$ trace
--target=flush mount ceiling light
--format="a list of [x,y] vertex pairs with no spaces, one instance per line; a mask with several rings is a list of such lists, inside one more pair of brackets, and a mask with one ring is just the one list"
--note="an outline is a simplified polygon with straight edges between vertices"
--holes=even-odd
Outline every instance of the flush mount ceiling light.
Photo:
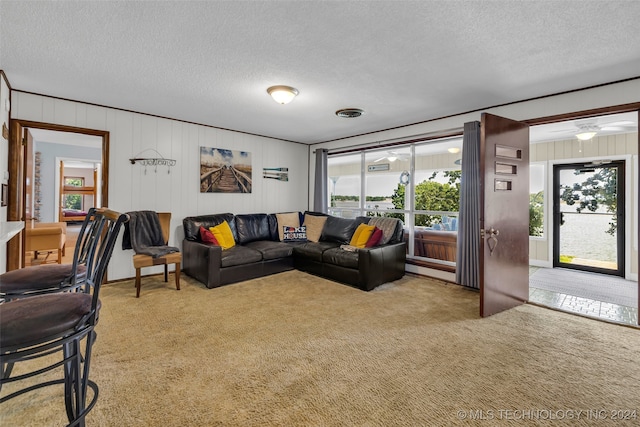
[[450,147],[452,148],[448,148],[448,152],[454,154],[456,154],[460,152],[460,148],[456,147]]
[[597,133],[600,129],[598,126],[594,125],[585,125],[580,127],[578,132],[576,136],[579,140],[584,141],[592,139]]
[[365,113],[362,109],[352,108],[346,108],[344,109],[339,110],[335,113],[338,117],[345,118],[355,118],[359,117]]
[[275,86],[272,86],[267,89],[267,91],[272,97],[275,101],[281,104],[288,104],[299,94],[298,90],[292,87],[283,85],[279,85]]

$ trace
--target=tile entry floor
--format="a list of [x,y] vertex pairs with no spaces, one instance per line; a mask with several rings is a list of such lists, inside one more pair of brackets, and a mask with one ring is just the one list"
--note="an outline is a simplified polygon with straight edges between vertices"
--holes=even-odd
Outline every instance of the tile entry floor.
[[[638,326],[638,309],[634,307],[629,307],[621,305],[609,303],[563,293],[530,287],[530,295],[529,302],[564,311],[578,314],[603,320],[622,324]],[[530,267],[530,275],[535,271],[536,267]]]

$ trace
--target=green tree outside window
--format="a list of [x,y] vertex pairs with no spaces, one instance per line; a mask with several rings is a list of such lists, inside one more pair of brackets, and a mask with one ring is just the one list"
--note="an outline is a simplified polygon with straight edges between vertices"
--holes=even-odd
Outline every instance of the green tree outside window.
[[[71,209],[82,210],[83,206],[82,205],[83,200],[82,195],[78,194],[66,194],[63,198],[63,209]],[[84,177],[64,177],[64,185],[67,186],[80,187],[84,186]]]
[[[575,206],[576,212],[580,213],[585,209],[592,212],[596,212],[600,206],[604,206],[608,212],[612,214],[609,224],[609,228],[606,232],[611,235],[615,235],[617,228],[617,217],[615,214],[617,211],[617,180],[618,176],[616,168],[605,167],[599,169],[596,173],[586,178],[583,182],[561,187],[561,199],[569,206]],[[581,171],[576,171],[574,175],[580,175]]]
[[529,213],[529,235],[538,237],[543,235],[544,207],[544,191],[537,192],[539,193],[530,194]]
[[[443,211],[448,211],[455,212],[459,211],[460,183],[461,171],[445,171],[443,174],[445,178],[448,178],[448,182],[442,184],[434,180],[439,172],[434,172],[428,179],[416,185],[415,190],[415,210]],[[405,186],[399,183],[391,198],[395,209],[405,209],[404,203],[405,199]],[[440,216],[421,214],[416,214],[415,219],[415,225],[429,227],[440,221]],[[405,215],[397,213],[390,213],[385,216],[395,217],[403,220]]]
[[64,196],[63,208],[66,209],[71,209],[82,210],[82,196],[78,194],[69,194]]

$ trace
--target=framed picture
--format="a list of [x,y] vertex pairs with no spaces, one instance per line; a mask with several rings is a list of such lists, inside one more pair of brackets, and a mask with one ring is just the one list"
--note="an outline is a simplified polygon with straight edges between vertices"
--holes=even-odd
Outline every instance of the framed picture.
[[6,184],[2,184],[1,187],[1,202],[0,206],[4,207],[7,206],[8,200],[8,185]]
[[239,151],[206,147],[200,147],[200,193],[252,193],[252,174],[251,153],[243,151]]

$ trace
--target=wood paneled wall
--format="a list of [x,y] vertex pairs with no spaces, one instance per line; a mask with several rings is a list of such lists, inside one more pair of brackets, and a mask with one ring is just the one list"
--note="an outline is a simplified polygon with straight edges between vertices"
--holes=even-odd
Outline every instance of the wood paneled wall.
[[[12,96],[12,118],[108,131],[110,140],[109,171],[109,207],[118,211],[151,210],[172,212],[170,245],[180,247],[183,238],[182,218],[193,215],[228,212],[237,213],[281,212],[308,209],[308,146],[236,132],[104,107],[13,91]],[[237,194],[199,193],[199,150],[200,146],[246,151],[252,154],[253,185],[252,194]],[[114,253],[108,272],[110,280],[132,277],[136,274],[131,262],[132,250],[122,251],[119,245]],[[177,164],[167,174],[167,167],[148,168],[145,175],[143,166],[129,163],[129,159],[148,149],[157,150],[163,157],[177,160]],[[289,182],[262,178],[262,167],[289,167]],[[141,157],[157,157],[153,151],[142,153]]]

